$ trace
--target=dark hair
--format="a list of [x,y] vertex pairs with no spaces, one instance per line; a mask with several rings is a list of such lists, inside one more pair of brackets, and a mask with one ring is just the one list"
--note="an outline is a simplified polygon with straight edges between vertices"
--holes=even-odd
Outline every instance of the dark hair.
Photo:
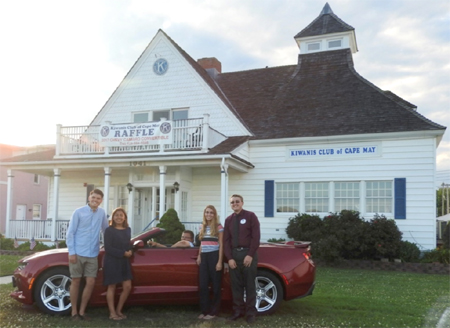
[[186,230],[182,232],[184,233],[182,234],[187,233],[191,236],[191,241],[194,242],[194,233],[190,230]]
[[110,219],[109,225],[113,227],[116,227],[116,223],[114,221],[114,215],[118,212],[123,212],[125,219],[122,225],[125,228],[129,227],[128,221],[127,218],[127,214],[125,210],[123,208],[119,207],[115,209],[114,209],[111,216],[111,221]]
[[103,198],[104,196],[103,192],[99,189],[95,189],[91,191],[90,194],[90,195],[94,194],[98,194],[99,195]]
[[237,194],[233,194],[230,198],[230,199],[233,198],[240,198],[240,199],[243,204],[244,201],[242,196]]

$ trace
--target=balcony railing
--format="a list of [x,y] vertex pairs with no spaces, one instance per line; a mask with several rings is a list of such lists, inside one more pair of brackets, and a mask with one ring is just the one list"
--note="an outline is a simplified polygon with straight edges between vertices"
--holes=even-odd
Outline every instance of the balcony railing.
[[113,147],[105,147],[99,144],[99,135],[100,125],[78,126],[70,126],[66,127],[58,126],[57,143],[57,149],[56,156],[75,155],[98,155],[118,153],[139,152],[150,152],[161,153],[159,152],[206,150],[213,147],[227,138],[215,130],[210,128],[208,120],[209,116],[206,114],[204,118],[189,119],[172,121],[173,127],[173,144],[165,145],[154,144],[148,145],[119,146]]

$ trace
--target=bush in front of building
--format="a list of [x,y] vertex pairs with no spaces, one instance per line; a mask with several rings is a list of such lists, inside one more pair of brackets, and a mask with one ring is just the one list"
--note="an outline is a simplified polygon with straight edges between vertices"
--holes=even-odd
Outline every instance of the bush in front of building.
[[410,243],[412,242],[402,240],[401,243],[400,247],[399,258],[404,262],[419,262],[419,260],[421,253],[419,247],[414,243]]
[[301,214],[300,213],[293,218],[290,218],[286,231],[288,237],[293,239],[297,241],[309,241],[314,242],[318,241],[324,237],[323,234],[324,233],[323,228],[324,223],[321,218],[317,215]]
[[312,253],[315,258],[331,261],[342,259],[374,259],[387,258],[391,259],[398,258],[400,253],[401,239],[402,234],[399,230],[394,220],[388,220],[385,216],[375,215],[371,221],[367,222],[361,217],[359,212],[355,211],[344,210],[339,213],[331,213],[322,220],[318,215],[299,214],[289,220],[288,226],[286,229],[287,236],[295,240],[308,241],[312,241]]
[[421,261],[423,263],[441,263],[450,264],[450,251],[449,249],[439,248],[440,249],[436,249],[424,252]]
[[371,219],[365,238],[365,242],[367,246],[366,256],[374,259],[387,258],[391,260],[395,258],[399,258],[402,237],[402,233],[397,226],[395,220],[386,218],[385,216],[376,214],[373,219]]
[[271,238],[267,240],[267,242],[276,243],[284,243],[286,240],[283,238]]
[[7,238],[1,234],[0,235],[0,249],[3,250],[14,250],[14,240],[10,238]]
[[157,227],[165,229],[166,233],[162,236],[158,237],[156,241],[162,244],[173,244],[179,241],[184,230],[185,230],[185,226],[179,220],[177,212],[172,208],[167,210],[167,211],[162,217],[157,225]]

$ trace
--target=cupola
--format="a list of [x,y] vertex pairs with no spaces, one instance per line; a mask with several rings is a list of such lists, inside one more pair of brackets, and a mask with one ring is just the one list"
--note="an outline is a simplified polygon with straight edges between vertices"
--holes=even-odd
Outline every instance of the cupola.
[[327,2],[318,17],[311,23],[294,37],[302,54],[317,52],[329,51],[348,48],[354,53],[358,51],[356,42],[355,29],[343,21],[333,13],[333,11]]

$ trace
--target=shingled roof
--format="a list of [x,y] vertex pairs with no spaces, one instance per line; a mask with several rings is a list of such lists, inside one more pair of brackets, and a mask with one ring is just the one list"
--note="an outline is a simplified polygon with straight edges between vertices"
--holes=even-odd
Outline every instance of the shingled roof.
[[254,134],[256,139],[265,139],[343,135],[410,131],[437,130],[446,128],[427,119],[414,110],[415,106],[390,92],[384,92],[360,76],[355,70],[350,49],[338,50],[299,55],[298,65],[269,68],[221,74],[216,80],[222,90]]
[[333,13],[328,3],[327,2],[322,11],[318,17],[305,28],[297,34],[294,38],[299,38],[312,36],[316,36],[326,34],[344,32],[354,30],[354,28],[346,23]]

